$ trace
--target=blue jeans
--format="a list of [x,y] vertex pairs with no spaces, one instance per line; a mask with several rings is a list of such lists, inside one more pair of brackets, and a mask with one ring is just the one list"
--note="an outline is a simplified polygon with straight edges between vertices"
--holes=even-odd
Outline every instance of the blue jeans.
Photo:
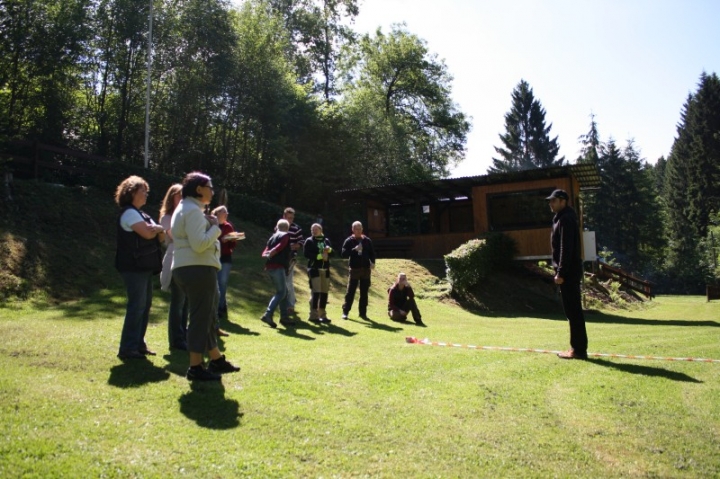
[[296,303],[296,299],[294,285],[294,273],[295,269],[294,266],[296,262],[295,259],[291,260],[291,265],[287,275],[286,274],[287,296],[287,304],[288,308],[294,308]]
[[287,289],[286,274],[284,268],[277,269],[268,269],[267,271],[276,290],[275,294],[271,299],[264,315],[267,318],[271,319],[275,310],[279,304],[281,318],[286,318],[288,314],[287,311]]
[[170,347],[179,347],[187,345],[188,304],[186,296],[175,280],[171,280],[170,287],[171,296],[170,301],[168,317],[168,338]]
[[126,287],[127,301],[126,313],[121,335],[119,350],[120,354],[146,350],[147,346],[144,339],[147,328],[150,308],[152,301],[152,272],[120,272]]
[[221,263],[221,268],[222,269],[218,270],[217,277],[220,297],[218,306],[219,310],[227,310],[226,292],[232,265],[231,263]]

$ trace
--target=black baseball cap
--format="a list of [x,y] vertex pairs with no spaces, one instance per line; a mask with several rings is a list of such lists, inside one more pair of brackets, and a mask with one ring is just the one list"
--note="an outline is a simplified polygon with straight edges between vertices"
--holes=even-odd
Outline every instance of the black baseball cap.
[[550,200],[554,198],[562,199],[564,200],[568,200],[569,198],[567,192],[561,189],[555,189],[546,199],[546,200]]

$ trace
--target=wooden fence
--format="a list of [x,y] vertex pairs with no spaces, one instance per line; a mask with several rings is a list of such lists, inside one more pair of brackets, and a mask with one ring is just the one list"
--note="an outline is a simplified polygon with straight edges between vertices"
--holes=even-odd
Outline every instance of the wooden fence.
[[652,290],[652,283],[637,277],[618,268],[603,263],[599,263],[599,276],[616,281],[623,285],[623,286],[643,294],[650,298],[654,297]]

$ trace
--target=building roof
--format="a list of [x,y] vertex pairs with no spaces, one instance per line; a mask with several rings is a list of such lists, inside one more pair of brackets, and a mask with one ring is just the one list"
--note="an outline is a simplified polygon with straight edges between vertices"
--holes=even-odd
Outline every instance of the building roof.
[[567,177],[572,176],[577,179],[581,191],[600,189],[601,181],[596,165],[589,163],[583,163],[573,165],[517,171],[505,173],[496,173],[485,175],[433,180],[419,182],[378,186],[354,189],[339,190],[334,192],[344,199],[359,200],[375,200],[387,205],[396,204],[405,204],[421,202],[434,202],[466,197],[471,199],[473,187],[477,186]]

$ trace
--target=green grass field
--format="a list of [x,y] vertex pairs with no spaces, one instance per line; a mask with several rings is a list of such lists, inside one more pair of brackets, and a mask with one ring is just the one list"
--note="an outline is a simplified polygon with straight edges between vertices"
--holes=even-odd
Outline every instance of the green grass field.
[[[42,299],[5,302],[0,308],[0,433],[0,477],[219,477],[719,477],[720,469],[720,364],[620,359],[560,360],[550,354],[477,350],[405,344],[406,335],[454,343],[558,350],[567,348],[568,334],[559,304],[557,314],[534,317],[471,314],[437,294],[438,280],[420,265],[404,260],[379,260],[371,295],[370,321],[340,319],[344,269],[336,270],[329,308],[333,322],[329,327],[304,323],[295,330],[271,330],[258,320],[271,291],[256,254],[239,254],[230,282],[230,322],[223,325],[232,335],[221,343],[228,358],[242,367],[242,372],[224,376],[222,383],[191,385],[184,377],[187,355],[166,350],[166,296],[157,289],[147,341],[159,354],[148,361],[122,363],[115,358],[124,312],[124,293],[118,288],[104,289],[84,300],[53,304]],[[639,311],[588,314],[590,352],[683,357],[720,358],[720,306],[698,297],[661,297]],[[428,328],[386,320],[384,291],[398,269],[408,270],[422,294],[420,305]],[[304,272],[297,270],[296,281],[301,308],[308,298]]]

